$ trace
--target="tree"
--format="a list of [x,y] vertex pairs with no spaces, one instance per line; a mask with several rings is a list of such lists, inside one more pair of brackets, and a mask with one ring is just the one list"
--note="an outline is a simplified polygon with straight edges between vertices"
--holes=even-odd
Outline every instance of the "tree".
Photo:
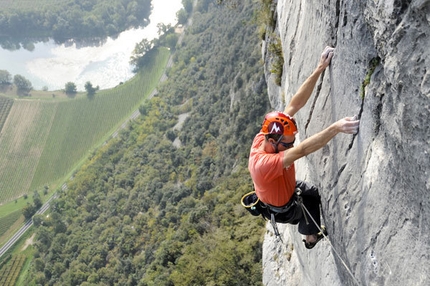
[[170,34],[166,36],[165,42],[166,46],[173,50],[174,48],[175,50],[176,44],[177,43],[179,38],[177,34]]
[[191,0],[182,0],[183,6],[187,13],[191,13],[193,9],[193,2],[195,1]]
[[165,25],[167,24],[162,23],[158,23],[157,26],[157,32],[158,36],[160,36],[164,34],[165,34],[171,30],[173,31],[171,24]]
[[40,214],[36,215],[34,215],[32,219],[34,227],[38,227],[44,224],[44,216]]
[[188,14],[186,10],[184,9],[182,9],[177,12],[178,24],[186,24],[186,23],[188,19]]
[[168,130],[166,133],[166,137],[171,141],[173,142],[175,140],[176,136],[176,134],[174,130]]
[[147,115],[150,110],[151,106],[150,102],[146,101],[141,105],[140,104],[139,111],[142,116],[143,116]]
[[33,196],[33,201],[34,207],[36,210],[40,208],[43,204],[39,194],[37,190],[35,190]]
[[32,204],[28,203],[27,204],[22,210],[23,216],[24,214],[25,219],[29,219],[36,213],[36,209],[35,208]]
[[49,191],[49,186],[45,185],[44,187],[43,194],[46,195]]
[[2,85],[11,84],[12,82],[12,77],[10,73],[6,70],[0,70],[0,85]]
[[23,76],[18,74],[19,75],[15,75],[14,78],[13,82],[19,91],[29,92],[33,88],[31,82]]
[[65,93],[68,95],[73,95],[77,93],[77,89],[76,85],[72,82],[67,82],[65,85]]
[[135,71],[136,71],[145,64],[145,54],[146,54],[154,48],[154,41],[150,41],[146,39],[143,39],[142,41],[137,44],[136,45],[132,55],[130,59],[130,64],[135,66],[136,67]]
[[87,96],[90,98],[92,98],[99,89],[99,86],[98,86],[94,88],[90,81],[87,81],[85,84],[85,89],[87,92]]

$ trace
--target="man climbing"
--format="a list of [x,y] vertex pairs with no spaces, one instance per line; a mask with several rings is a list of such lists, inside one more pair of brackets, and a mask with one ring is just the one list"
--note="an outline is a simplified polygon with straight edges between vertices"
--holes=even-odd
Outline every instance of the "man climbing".
[[[326,47],[321,55],[318,66],[302,85],[293,97],[283,112],[270,112],[265,116],[261,130],[254,139],[249,156],[249,170],[254,183],[255,192],[264,207],[263,216],[271,220],[275,228],[276,222],[298,224],[298,232],[305,236],[304,242],[306,248],[310,249],[314,247],[319,240],[323,238],[323,234],[318,230],[322,229],[325,233],[325,228],[320,228],[320,197],[317,188],[300,181],[296,181],[294,163],[298,159],[318,150],[327,144],[333,137],[339,133],[353,134],[358,133],[359,121],[352,117],[346,117],[334,123],[320,132],[304,140],[294,147],[295,137],[298,131],[293,117],[307,102],[320,75],[329,65],[334,53],[334,48]],[[303,202],[304,208],[299,202]],[[306,211],[310,212],[310,217]]]

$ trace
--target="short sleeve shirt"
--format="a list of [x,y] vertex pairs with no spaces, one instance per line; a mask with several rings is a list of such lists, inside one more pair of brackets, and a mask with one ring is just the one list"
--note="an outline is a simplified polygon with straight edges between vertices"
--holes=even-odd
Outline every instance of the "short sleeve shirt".
[[286,205],[289,201],[294,193],[296,183],[294,163],[285,169],[283,165],[284,150],[278,153],[268,153],[260,148],[266,136],[260,132],[255,137],[251,148],[248,167],[253,181],[255,190],[257,195],[262,202],[278,207]]

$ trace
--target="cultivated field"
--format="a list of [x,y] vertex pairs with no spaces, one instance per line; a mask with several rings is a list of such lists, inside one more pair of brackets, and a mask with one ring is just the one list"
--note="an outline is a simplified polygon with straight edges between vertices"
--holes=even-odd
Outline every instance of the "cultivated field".
[[12,99],[1,96],[0,97],[0,133],[1,131],[3,126],[8,116],[10,110],[13,104],[13,100]]
[[163,49],[153,60],[151,65],[125,84],[109,90],[99,91],[92,100],[83,97],[67,100],[40,100],[16,99],[4,124],[0,138],[0,205],[13,200],[25,194],[31,195],[33,191],[60,179],[64,179],[80,161],[86,157],[124,122],[157,85],[166,65],[170,51]]
[[55,115],[58,104],[46,103],[39,101],[16,100],[3,127],[0,138],[0,190],[0,202],[3,202],[14,199],[28,192],[31,183],[41,155],[45,146]]
[[5,286],[14,286],[17,279],[24,263],[26,259],[27,258],[23,255],[16,255],[11,258],[11,259],[7,264],[6,266],[1,268],[0,273],[0,285]]

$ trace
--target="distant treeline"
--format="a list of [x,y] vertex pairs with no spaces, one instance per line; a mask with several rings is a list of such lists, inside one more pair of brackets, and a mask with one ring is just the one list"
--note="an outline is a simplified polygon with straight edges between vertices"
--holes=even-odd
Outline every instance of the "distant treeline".
[[116,35],[120,32],[132,27],[145,26],[149,23],[148,19],[151,11],[151,0],[64,0],[59,3],[47,0],[34,2],[27,1],[23,3],[19,1],[13,1],[14,5],[9,3],[5,8],[0,10],[0,39],[3,45],[9,38],[44,37],[52,37],[58,42],[63,42],[71,38],[99,37]]

